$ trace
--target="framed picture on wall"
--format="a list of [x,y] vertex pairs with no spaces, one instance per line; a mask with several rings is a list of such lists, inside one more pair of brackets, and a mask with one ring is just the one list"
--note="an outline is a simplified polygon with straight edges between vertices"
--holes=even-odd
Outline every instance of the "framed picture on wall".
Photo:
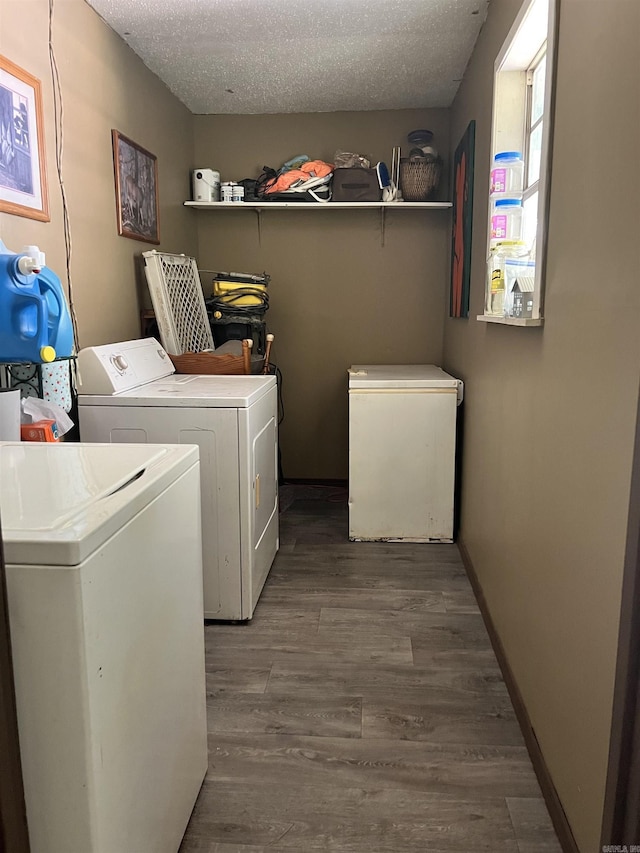
[[453,199],[450,300],[450,316],[455,318],[468,317],[471,268],[474,156],[475,148],[475,121],[471,120],[454,153],[453,174]]
[[43,221],[49,221],[48,193],[47,189],[42,98],[40,81],[5,57],[0,54],[0,211]]
[[116,130],[112,130],[118,235],[159,245],[159,220],[157,158],[151,153],[121,134]]

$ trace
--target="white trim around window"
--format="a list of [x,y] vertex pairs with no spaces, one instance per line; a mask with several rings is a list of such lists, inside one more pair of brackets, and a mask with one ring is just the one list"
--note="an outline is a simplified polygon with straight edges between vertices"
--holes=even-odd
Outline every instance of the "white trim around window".
[[[502,317],[479,315],[478,320],[515,325],[543,325],[543,302],[548,224],[549,195],[551,174],[551,153],[556,67],[557,27],[559,0],[525,0],[495,62],[491,149],[491,157],[502,151],[523,151],[525,162],[525,180],[523,194],[523,205],[529,208],[529,230],[527,236],[531,243],[535,233],[535,281],[530,317]],[[544,61],[544,95],[542,110],[533,123],[529,120],[531,115],[533,91],[532,83],[534,74]],[[538,181],[529,181],[530,138],[541,122],[540,168]],[[490,228],[487,230],[487,262],[490,255]],[[531,205],[535,205],[536,221],[532,226]],[[490,224],[492,202],[490,198],[488,218]]]

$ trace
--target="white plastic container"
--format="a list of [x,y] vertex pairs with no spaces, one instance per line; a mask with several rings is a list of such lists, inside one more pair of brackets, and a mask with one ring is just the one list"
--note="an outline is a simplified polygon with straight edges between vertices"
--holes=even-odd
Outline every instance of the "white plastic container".
[[193,190],[193,201],[214,202],[220,200],[220,173],[214,170],[207,168],[194,169],[192,174]]
[[212,170],[212,179],[213,185],[211,191],[212,197],[212,201],[220,201],[221,194],[220,191],[221,179],[219,171]]
[[491,176],[490,192],[491,196],[515,198],[521,197],[524,186],[524,164],[521,153],[516,151],[498,152],[494,157]]
[[521,200],[516,198],[498,198],[493,205],[491,220],[491,235],[490,244],[493,249],[499,242],[508,241],[518,241],[522,240],[523,222],[523,212]]
[[222,196],[221,200],[224,202],[232,202],[233,198],[233,186],[234,186],[232,182],[226,182],[221,185],[221,190]]
[[15,388],[0,389],[0,441],[5,441],[20,442],[21,413],[21,397],[20,390]]
[[237,203],[238,202],[244,202],[244,187],[238,184],[234,184],[232,188],[232,201]]

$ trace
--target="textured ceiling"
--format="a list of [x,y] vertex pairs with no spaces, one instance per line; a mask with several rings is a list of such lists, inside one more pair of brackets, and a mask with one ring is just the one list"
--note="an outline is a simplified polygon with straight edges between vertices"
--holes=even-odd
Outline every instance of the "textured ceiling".
[[282,0],[86,0],[194,114],[248,114],[374,110],[450,106],[486,15],[488,0]]

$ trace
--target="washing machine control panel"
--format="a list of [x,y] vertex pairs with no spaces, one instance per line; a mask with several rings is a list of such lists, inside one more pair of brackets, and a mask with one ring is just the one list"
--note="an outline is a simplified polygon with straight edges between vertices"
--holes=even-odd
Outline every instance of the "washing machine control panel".
[[82,349],[78,354],[79,394],[111,395],[131,390],[152,381],[170,375],[176,371],[164,348],[153,338],[110,344]]
[[126,359],[123,355],[115,355],[111,357],[111,362],[119,373],[122,374],[126,371],[129,365]]

